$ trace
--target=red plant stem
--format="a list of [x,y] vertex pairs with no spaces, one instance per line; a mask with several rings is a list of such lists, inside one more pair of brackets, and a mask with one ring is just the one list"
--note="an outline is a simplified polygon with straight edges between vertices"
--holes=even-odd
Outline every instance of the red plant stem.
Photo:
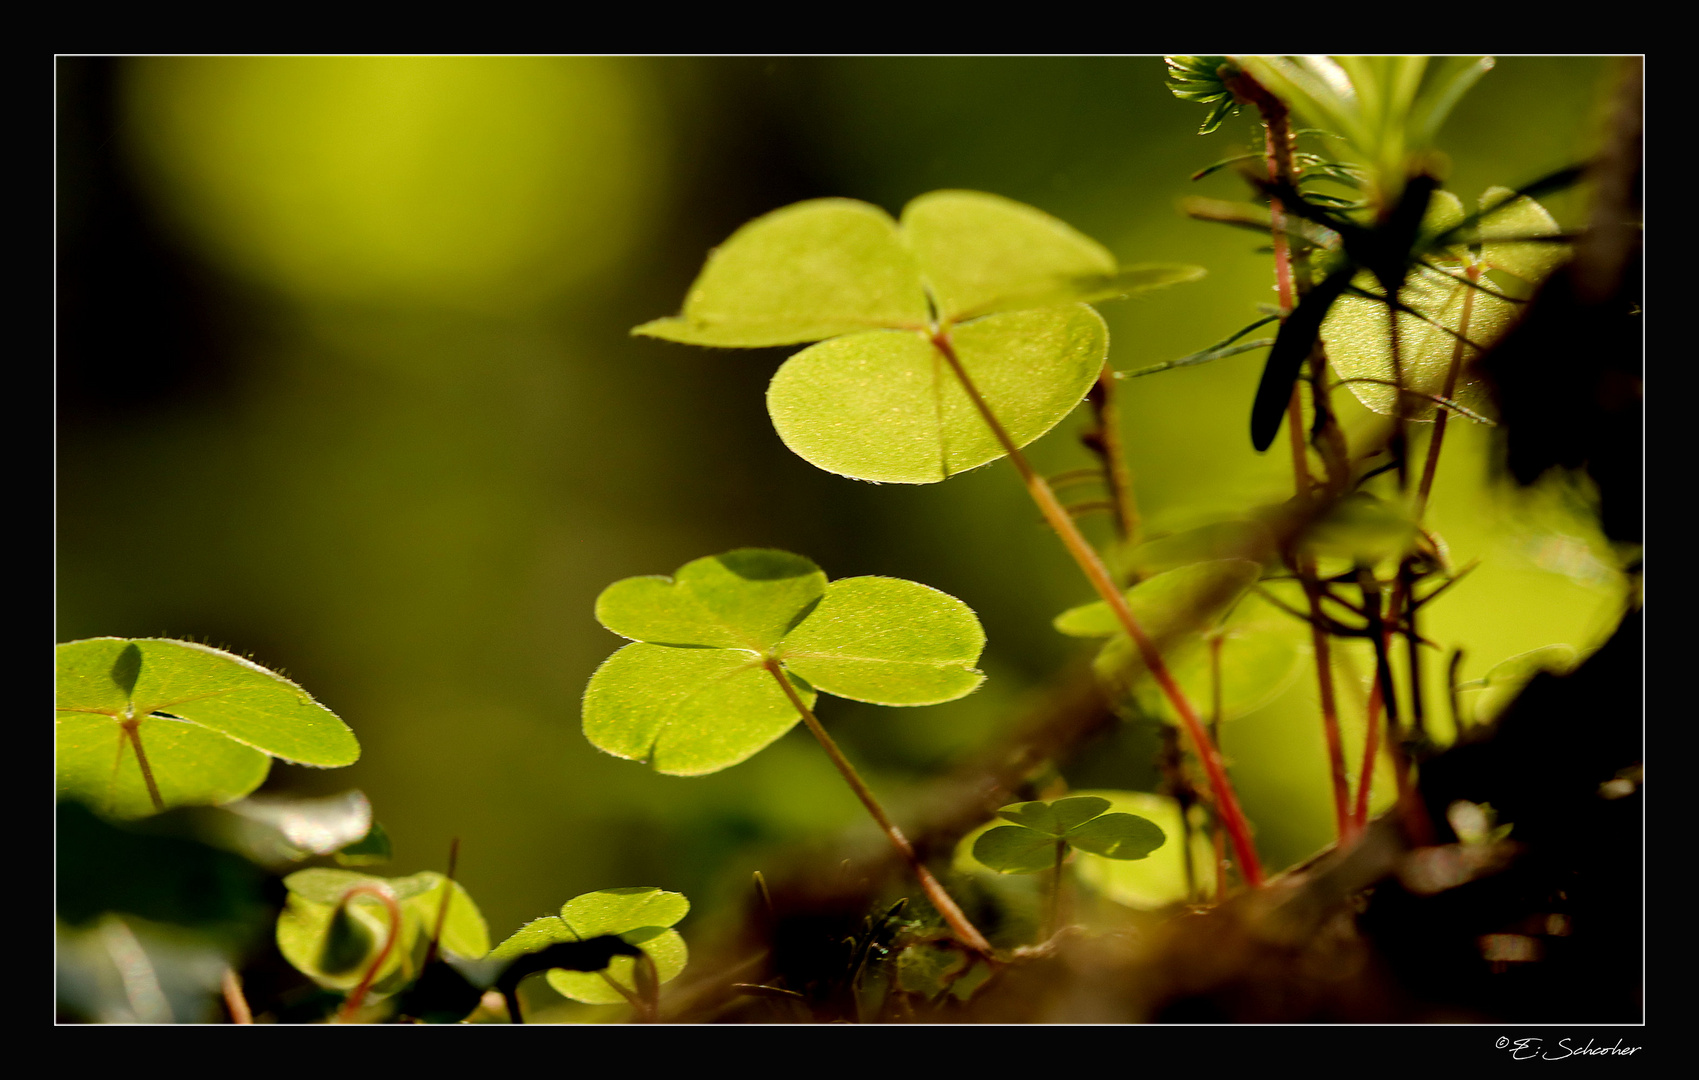
[[[1352,816],[1355,825],[1360,828],[1367,823],[1369,796],[1380,727],[1381,693],[1378,680],[1368,703],[1368,729],[1360,780]],[[1450,412],[1441,406],[1437,411],[1416,496],[1414,519],[1419,523],[1424,516],[1430,498]],[[1472,311],[1474,289],[1465,290],[1456,341],[1441,396],[1448,400],[1453,397],[1462,362]],[[1407,573],[1401,573],[1393,598],[1392,610],[1396,612],[1408,602]],[[1395,754],[1395,771],[1402,798],[1408,785],[1401,754]],[[1479,281],[1481,267],[1470,262],[1465,271],[1470,282]],[[1412,679],[1416,679],[1414,633],[1412,628]],[[1383,636],[1390,647],[1390,633]]]
[[1171,674],[1151,638],[1134,617],[1120,588],[1044,479],[1030,465],[996,417],[961,364],[945,331],[938,331],[930,339],[950,365],[960,383],[1004,449],[1045,518],[1139,650],[1141,657],[1161,690],[1177,712],[1208,777],[1223,824],[1228,831],[1246,883],[1253,888],[1261,886],[1263,875],[1248,823],[1240,807],[1218,751],[1204,729],[1196,711]]
[[763,665],[779,684],[806,725],[896,850],[908,863],[929,899],[962,943],[989,959],[994,959],[992,947],[927,868],[910,843],[886,813],[865,783],[820,723],[814,713],[798,694],[776,659],[768,658]]
[[1328,633],[1322,628],[1321,590],[1316,578],[1314,560],[1307,556],[1299,556],[1299,576],[1305,590],[1311,613],[1310,626],[1326,746],[1328,755],[1337,833],[1342,843],[1354,835],[1353,820],[1348,810],[1349,783],[1332,673],[1331,644]]
[[[1310,624],[1338,837],[1344,842],[1352,832],[1352,819],[1348,810],[1349,785],[1331,671],[1331,653],[1327,633],[1323,630],[1320,592],[1313,559],[1299,554],[1295,568],[1305,590],[1311,613]],[[1284,104],[1248,75],[1241,72],[1231,85],[1238,95],[1257,105],[1265,126],[1265,156],[1270,181],[1289,187],[1296,187],[1292,164],[1289,114]],[[1293,273],[1292,251],[1283,208],[1278,198],[1269,199],[1277,291],[1283,321],[1295,307],[1298,295],[1308,291],[1308,280]],[[1303,427],[1300,382],[1294,383],[1287,418],[1297,498],[1309,499],[1314,485],[1310,476]],[[1322,394],[1319,378],[1312,381],[1312,393]],[[1317,402],[1318,414],[1324,409],[1322,403]]]
[[[1397,730],[1396,701],[1391,709],[1385,708],[1385,691],[1390,688],[1390,673],[1386,666],[1386,657],[1395,629],[1393,624],[1382,623],[1377,605],[1371,617],[1371,628],[1378,626],[1380,630],[1377,652],[1377,677],[1368,702],[1368,727],[1362,771],[1354,811],[1355,822],[1359,832],[1368,822],[1368,806],[1382,713],[1386,716],[1388,754],[1391,759],[1397,791],[1399,808],[1409,837],[1419,846],[1431,842],[1431,830],[1411,787],[1410,766]],[[1401,577],[1395,584],[1388,610],[1396,612],[1404,605],[1404,583]],[[1365,593],[1365,606],[1379,603]]]
[[354,886],[344,893],[341,902],[345,905],[350,903],[353,897],[363,894],[377,897],[384,905],[390,917],[390,927],[383,946],[365,972],[360,982],[349,996],[338,1015],[339,1022],[349,1022],[357,1014],[370,987],[396,945],[402,924],[402,913],[394,897],[388,890],[368,883]]
[[1355,829],[1360,830],[1366,825],[1368,818],[1368,805],[1376,756],[1379,748],[1380,723],[1382,710],[1381,705],[1380,688],[1377,682],[1372,688],[1367,708],[1367,729],[1362,766],[1353,812]]
[[[1442,407],[1436,410],[1433,431],[1429,441],[1424,468],[1418,487],[1414,518],[1419,523],[1424,516],[1437,470],[1438,461],[1449,418],[1449,410]],[[1448,400],[1453,398],[1462,363],[1465,346],[1464,339],[1469,333],[1475,289],[1465,288],[1458,329],[1459,336],[1455,343],[1445,382],[1440,396]],[[1478,282],[1481,271],[1479,265],[1470,261],[1464,270],[1470,283]]]

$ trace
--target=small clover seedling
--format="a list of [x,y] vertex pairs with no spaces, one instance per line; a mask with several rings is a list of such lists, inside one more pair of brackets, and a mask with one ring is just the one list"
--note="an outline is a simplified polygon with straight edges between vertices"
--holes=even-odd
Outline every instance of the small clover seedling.
[[803,721],[808,727],[965,944],[988,954],[989,946],[943,891],[811,711],[818,690],[853,700],[892,706],[930,705],[961,698],[985,678],[974,666],[986,639],[976,616],[963,602],[929,587],[894,578],[858,577],[829,582],[817,565],[800,556],[769,549],[742,549],[688,563],[673,577],[628,578],[607,588],[596,601],[597,618],[612,631],[633,640],[597,669],[584,694],[584,735],[598,748],[675,775],[702,775],[742,762]]
[[1013,824],[991,829],[980,836],[972,849],[975,859],[1002,873],[1030,874],[1056,867],[1068,847],[1114,859],[1126,860],[1143,859],[1167,841],[1163,830],[1148,819],[1128,813],[1104,813],[1112,807],[1110,801],[1096,796],[1079,796],[1049,802],[1035,801],[1004,806],[997,815]]
[[1015,804],[999,809],[998,816],[1014,824],[992,828],[980,836],[973,846],[974,859],[1002,873],[1029,874],[1051,869],[1055,872],[1051,882],[1047,925],[1052,933],[1056,926],[1062,866],[1069,847],[1117,860],[1141,860],[1166,843],[1164,830],[1148,819],[1128,813],[1107,813],[1111,801],[1097,796],[1078,796],[1050,802],[1037,801]]
[[[687,964],[688,950],[682,937],[672,927],[687,915],[691,905],[684,895],[649,887],[604,889],[575,897],[562,906],[560,914],[531,921],[503,942],[490,955],[491,960],[513,961],[515,974],[547,969],[549,985],[565,997],[591,1004],[633,1003],[648,1019],[655,1020],[658,986],[674,979]],[[520,1022],[516,978],[503,983],[513,1021]],[[586,945],[599,942],[592,956],[568,955],[561,945]],[[525,958],[535,956],[560,959],[561,966],[544,968],[525,964]]]
[[290,680],[239,656],[196,643],[158,639],[94,638],[57,645],[56,753],[59,792],[119,817],[139,817],[175,806],[226,803],[250,793],[264,781],[273,758],[321,768],[351,765],[361,752],[353,733],[336,717]]
[[[386,995],[398,992],[419,977],[434,937],[439,953],[469,960],[481,959],[489,950],[488,927],[465,888],[440,873],[428,871],[401,878],[381,878],[340,869],[310,867],[287,876],[288,901],[277,922],[278,949],[291,964],[326,989],[349,992],[356,1008],[365,991]],[[452,890],[445,906],[444,890]]]
[[821,342],[795,355],[776,373],[768,392],[768,410],[783,441],[798,455],[826,471],[877,482],[931,483],[1000,458],[1007,452],[952,367],[959,363],[1017,448],[1049,431],[1079,404],[1102,370],[1109,342],[1103,320],[1086,303],[1201,277],[1200,268],[1158,265],[1121,268],[1107,249],[1036,208],[978,191],[937,191],[911,200],[898,223],[876,206],[848,199],[817,199],[785,207],[750,222],[714,251],[689,293],[681,316],[644,323],[633,333],[706,346],[755,347]]

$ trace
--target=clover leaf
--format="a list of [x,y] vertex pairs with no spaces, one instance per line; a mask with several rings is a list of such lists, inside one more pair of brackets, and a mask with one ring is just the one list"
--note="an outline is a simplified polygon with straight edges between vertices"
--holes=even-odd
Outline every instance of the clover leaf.
[[94,638],[57,646],[56,754],[58,791],[118,817],[140,817],[170,806],[225,803],[250,793],[266,778],[272,758],[317,767],[345,766],[359,758],[359,744],[345,724],[293,682],[240,656],[195,643],[162,639]]
[[[576,897],[562,906],[559,916],[547,916],[528,923],[489,953],[492,960],[516,960],[558,944],[584,941],[613,935],[645,952],[654,962],[659,984],[674,979],[687,964],[688,950],[682,938],[672,927],[687,914],[691,905],[684,895],[649,887],[603,889]],[[611,955],[605,970],[589,972],[556,968],[548,969],[548,984],[565,997],[591,1004],[615,1004],[629,1000],[627,994],[636,993],[635,961],[631,956]],[[628,991],[622,994],[612,983]]]
[[1049,431],[1079,403],[1100,372],[1107,352],[1107,329],[1087,303],[1201,277],[1199,268],[1167,265],[1119,267],[1108,250],[1041,210],[997,196],[971,191],[939,191],[918,197],[906,206],[899,224],[876,206],[848,199],[814,199],[774,211],[744,226],[714,252],[688,293],[682,315],[639,325],[633,333],[706,346],[753,347],[821,342],[787,360],[768,387],[768,409],[781,439],[797,454],[824,470],[875,482],[933,483],[1004,455],[944,357],[947,343],[1018,447]]
[[[1408,420],[1432,421],[1440,405],[1433,396],[1443,396],[1475,419],[1492,409],[1486,385],[1468,372],[1468,363],[1497,341],[1520,316],[1522,305],[1471,285],[1451,272],[1425,265],[1409,276],[1398,298],[1421,315],[1399,312],[1399,369],[1405,389],[1403,413]],[[1391,416],[1396,400],[1387,311],[1373,275],[1365,272],[1353,284],[1360,292],[1345,294],[1332,305],[1320,332],[1332,369],[1366,408]],[[1555,236],[1562,230],[1541,204],[1525,196],[1505,201],[1512,190],[1494,186],[1481,195],[1482,209],[1503,203],[1477,225],[1478,255],[1456,247],[1434,262],[1471,262],[1536,285],[1569,256],[1567,244],[1515,239],[1522,237]],[[1435,235],[1464,222],[1463,206],[1455,194],[1435,191],[1423,231]],[[1473,344],[1463,346],[1464,365],[1448,396],[1444,388],[1459,344],[1458,333]],[[1492,289],[1490,279],[1479,283]]]
[[1112,807],[1109,800],[1094,796],[1078,796],[1050,802],[1036,801],[1002,807],[997,815],[1015,824],[996,827],[980,835],[973,847],[973,857],[998,872],[1022,874],[1035,873],[1057,866],[1064,846],[1118,860],[1141,860],[1167,842],[1164,831],[1146,818],[1126,813],[1104,813]]
[[286,876],[287,904],[278,918],[276,940],[282,955],[299,970],[327,989],[351,990],[360,982],[369,963],[378,955],[392,930],[386,904],[370,892],[349,893],[360,886],[385,893],[396,902],[402,916],[399,935],[372,984],[374,994],[392,994],[417,978],[443,908],[444,890],[453,888],[438,943],[440,953],[477,960],[490,951],[485,920],[464,887],[439,873],[428,871],[401,878],[380,878],[342,869],[310,868]]
[[856,577],[831,582],[810,559],[771,549],[742,549],[688,563],[672,577],[633,577],[611,584],[597,600],[596,613],[603,626],[634,641],[613,654],[592,676],[583,701],[583,728],[588,741],[609,754],[648,763],[660,773],[701,776],[740,763],[780,737],[800,720],[799,711],[778,679],[781,673],[802,703],[812,706],[817,690],[858,701],[895,706],[929,705],[960,698],[977,687],[985,676],[973,667],[984,645],[984,632],[972,611],[959,600],[917,583],[885,577]]

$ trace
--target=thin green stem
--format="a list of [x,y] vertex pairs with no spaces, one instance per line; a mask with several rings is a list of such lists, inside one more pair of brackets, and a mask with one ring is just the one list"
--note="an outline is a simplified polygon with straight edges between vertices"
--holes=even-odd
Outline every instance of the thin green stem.
[[1034,470],[990,408],[963,367],[946,333],[939,331],[931,339],[952,368],[958,380],[1013,463],[1039,509],[1132,640],[1162,692],[1179,715],[1208,776],[1217,807],[1230,836],[1246,882],[1253,888],[1261,885],[1263,875],[1247,821],[1238,802],[1217,749],[1205,731],[1196,711],[1177,683],[1150,637],[1133,615],[1120,588],[1041,475]]
[[813,712],[796,691],[777,660],[769,657],[764,662],[765,669],[773,676],[798,712],[805,724],[900,855],[907,861],[930,901],[962,943],[989,959],[994,959],[992,947],[930,872],[909,842],[887,814],[854,768],[825,730]]
[[1055,851],[1048,903],[1048,913],[1041,937],[1048,941],[1058,930],[1060,923],[1061,899],[1062,885],[1067,844],[1065,840],[1058,838],[1055,843]]

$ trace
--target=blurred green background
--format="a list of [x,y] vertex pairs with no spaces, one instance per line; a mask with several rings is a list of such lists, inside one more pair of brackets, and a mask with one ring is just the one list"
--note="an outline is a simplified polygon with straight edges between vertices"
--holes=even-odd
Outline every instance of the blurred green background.
[[[677,310],[708,249],[753,216],[804,197],[855,196],[897,212],[913,196],[945,186],[993,191],[1046,209],[1109,246],[1122,260],[1203,264],[1204,281],[1105,307],[1114,367],[1137,368],[1196,351],[1240,328],[1273,299],[1271,266],[1253,234],[1185,219],[1176,204],[1190,193],[1240,199],[1245,187],[1230,171],[1193,184],[1188,175],[1257,138],[1248,113],[1199,138],[1204,110],[1169,95],[1160,58],[164,58],[59,60],[58,641],[98,635],[192,637],[287,672],[349,723],[365,747],[358,765],[328,773],[277,765],[267,791],[367,791],[397,845],[393,873],[442,868],[451,836],[462,838],[460,873],[499,938],[575,894],[638,883],[687,893],[702,915],[792,852],[875,842],[859,806],[800,728],[754,759],[711,778],[671,779],[594,751],[579,734],[579,697],[593,669],[620,644],[591,615],[602,587],[739,546],[772,546],[810,555],[833,577],[881,573],[926,582],[972,604],[988,628],[985,689],[948,707],[892,711],[828,700],[821,715],[901,817],[907,792],[1008,726],[1021,699],[1089,645],[1055,634],[1049,619],[1091,595],[1003,462],[929,487],[872,486],[818,472],[786,451],[766,420],[762,392],[785,350],[711,351],[628,337],[630,326]],[[1583,507],[1557,489],[1516,496],[1490,483],[1491,433],[1455,423],[1430,518],[1459,562],[1479,556],[1484,566],[1430,611],[1433,636],[1465,647],[1465,679],[1513,654],[1557,641],[1591,648],[1614,620],[1623,584]],[[1250,450],[1246,421],[1263,353],[1122,384],[1125,434],[1141,509],[1158,532],[1289,496],[1289,463]],[[1454,190],[1471,203],[1489,183],[1517,184],[1582,158],[1593,140],[1609,59],[1509,57],[1479,83],[1442,133]],[[1326,843],[1333,828],[1311,679],[1229,727],[1223,741],[1268,862],[1286,866]],[[1149,763],[1108,747],[1069,776],[1080,786],[1150,788]],[[1033,448],[1043,469],[1083,467],[1076,416]],[[1547,203],[1567,225],[1582,220],[1579,194]]]

